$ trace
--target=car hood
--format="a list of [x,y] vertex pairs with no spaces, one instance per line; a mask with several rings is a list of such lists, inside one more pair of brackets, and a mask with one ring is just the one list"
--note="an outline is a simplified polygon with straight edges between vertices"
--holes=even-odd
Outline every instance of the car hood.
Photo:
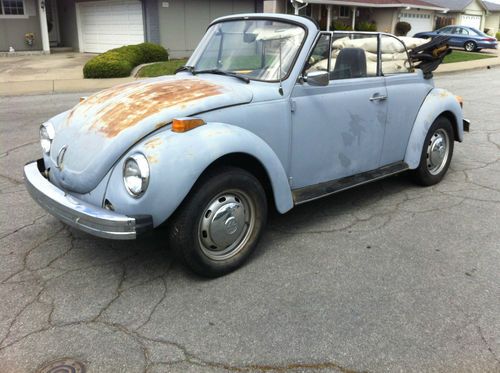
[[51,172],[60,185],[71,192],[86,193],[94,189],[117,160],[132,146],[146,135],[168,124],[175,118],[190,116],[203,112],[223,107],[246,103],[252,101],[252,92],[240,82],[230,83],[219,80],[215,82],[194,77],[187,78],[174,76],[151,79],[124,84],[102,91],[87,98],[61,117],[56,125],[56,135],[53,141],[50,160],[55,167]]

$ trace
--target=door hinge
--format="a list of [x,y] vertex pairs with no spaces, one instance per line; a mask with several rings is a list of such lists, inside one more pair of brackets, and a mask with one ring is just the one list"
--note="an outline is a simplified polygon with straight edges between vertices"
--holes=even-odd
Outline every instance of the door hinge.
[[290,106],[291,112],[295,112],[296,110],[296,102],[294,100],[290,100]]

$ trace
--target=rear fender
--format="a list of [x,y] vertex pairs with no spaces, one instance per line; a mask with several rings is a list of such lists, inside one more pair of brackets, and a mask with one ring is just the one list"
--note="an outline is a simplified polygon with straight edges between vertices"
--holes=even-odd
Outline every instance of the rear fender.
[[[215,161],[225,155],[237,153],[247,154],[258,160],[266,171],[271,184],[277,210],[282,214],[293,207],[293,201],[286,173],[278,157],[266,142],[248,130],[238,127],[221,123],[209,123],[184,133],[175,133],[168,129],[163,130],[148,137],[132,148],[116,165],[112,173],[106,193],[106,199],[115,206],[116,211],[129,215],[142,214],[152,215],[155,227],[169,218],[189,192],[202,173]],[[143,153],[148,159],[150,167],[150,181],[146,193],[139,198],[133,198],[126,192],[122,179],[122,173],[123,165],[128,156],[137,152]]]
[[425,139],[430,128],[433,123],[439,116],[444,115],[451,120],[455,136],[454,140],[461,142],[463,139],[463,125],[462,110],[455,96],[446,90],[437,88],[434,88],[426,97],[420,109],[415,121],[408,143],[404,160],[408,165],[410,169],[414,169],[418,167],[420,160]]

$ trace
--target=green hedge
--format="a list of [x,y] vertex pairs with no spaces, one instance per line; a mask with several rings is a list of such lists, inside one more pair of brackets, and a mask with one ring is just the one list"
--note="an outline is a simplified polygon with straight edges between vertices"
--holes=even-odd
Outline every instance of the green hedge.
[[499,42],[500,40],[500,32],[497,32],[496,34],[496,38]]
[[164,61],[168,60],[168,53],[162,46],[151,43],[141,43],[143,44],[130,45],[110,50],[91,59],[86,63],[83,69],[84,78],[107,78],[126,77],[130,75],[134,67],[146,63]]

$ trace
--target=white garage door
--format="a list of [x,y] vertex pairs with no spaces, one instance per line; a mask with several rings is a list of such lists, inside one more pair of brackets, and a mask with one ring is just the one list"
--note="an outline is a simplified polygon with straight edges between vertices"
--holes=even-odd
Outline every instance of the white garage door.
[[462,14],[460,25],[465,26],[467,26],[475,28],[479,30],[480,29],[481,21],[481,16],[463,15]]
[[411,36],[415,34],[420,32],[431,31],[434,29],[433,24],[432,14],[431,13],[412,11],[403,11],[400,16],[399,21],[408,23],[411,25],[411,29],[407,36]]
[[80,38],[81,44],[80,48],[82,52],[101,53],[110,49],[130,44],[137,44],[144,41],[144,31],[141,2],[136,0],[110,0],[106,1],[101,1],[77,3],[79,15]]

